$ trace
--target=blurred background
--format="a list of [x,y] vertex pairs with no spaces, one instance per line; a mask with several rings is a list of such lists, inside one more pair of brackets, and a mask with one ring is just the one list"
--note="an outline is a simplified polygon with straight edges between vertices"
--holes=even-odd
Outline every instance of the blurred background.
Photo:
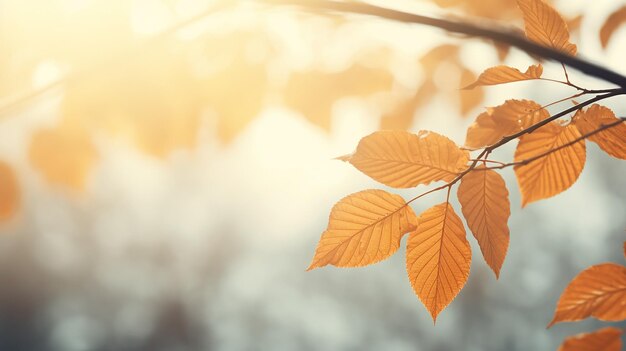
[[[467,127],[482,110],[511,98],[527,98],[546,104],[577,92],[552,82],[525,82],[469,91],[459,91],[483,70],[501,62],[523,70],[537,61],[521,52],[485,41],[451,36],[431,28],[390,22],[368,17],[306,12],[297,8],[246,1],[156,0],[0,0],[0,350],[130,350],[555,350],[566,336],[608,324],[596,322],[564,323],[545,330],[563,288],[582,268],[609,261],[625,264],[621,246],[626,237],[624,165],[589,142],[586,168],[577,183],[564,193],[521,210],[519,193],[511,168],[503,172],[512,197],[511,244],[499,281],[488,268],[472,235],[473,262],[468,284],[434,324],[411,289],[404,268],[404,246],[391,258],[371,267],[352,269],[326,268],[305,272],[334,203],[346,195],[367,188],[386,188],[333,157],[351,152],[362,137],[379,128],[437,131],[462,145]],[[612,0],[554,2],[567,21],[580,55],[625,74],[626,26],[616,31],[606,50],[599,45],[598,30],[608,15],[626,3]],[[462,16],[484,21],[495,19],[524,28],[514,0],[383,0],[371,3],[424,14]],[[435,193],[413,204],[417,213],[445,200],[443,193]],[[571,80],[588,88],[610,87],[570,70]],[[562,80],[561,65],[545,62],[545,76]],[[620,117],[626,113],[622,99],[605,101]],[[496,159],[510,161],[514,145],[496,152]],[[428,188],[394,191],[408,198]],[[550,109],[568,108],[570,100]]]

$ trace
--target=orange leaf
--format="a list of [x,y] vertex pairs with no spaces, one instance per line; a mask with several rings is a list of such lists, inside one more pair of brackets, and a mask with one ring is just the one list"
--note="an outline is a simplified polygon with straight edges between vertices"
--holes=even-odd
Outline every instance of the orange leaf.
[[610,263],[589,267],[573,279],[565,289],[558,302],[553,320],[549,323],[548,327],[560,322],[581,320],[591,316],[604,321],[620,321],[626,318],[626,267]]
[[518,0],[518,5],[522,11],[524,19],[526,36],[531,40],[545,46],[559,50],[571,55],[575,55],[577,51],[577,46],[569,42],[569,32],[565,21],[556,10],[549,5],[543,0]]
[[507,100],[504,104],[494,107],[479,115],[474,123],[468,128],[465,145],[472,148],[479,148],[494,144],[504,137],[520,131],[544,119],[549,117],[549,113],[534,101],[528,100]]
[[493,271],[498,276],[506,255],[509,243],[509,229],[507,223],[510,213],[510,204],[508,198],[508,191],[503,178],[496,172],[492,170],[486,170],[483,165],[462,178],[458,191],[458,199],[462,206],[462,211],[470,229],[478,241],[484,258]]
[[[622,159],[626,159],[626,123],[622,123],[618,125],[605,130],[588,137],[588,139],[596,143],[603,150],[611,156]],[[585,111],[579,112],[575,119],[575,124],[582,134],[587,134],[596,130],[602,126],[617,122],[618,120],[612,110],[606,107],[600,105],[594,104]]]
[[502,65],[490,68],[481,73],[477,80],[463,89],[472,89],[478,86],[495,85],[513,82],[540,78],[543,72],[543,68],[540,63],[537,65],[532,65],[523,73],[517,69],[508,66]]
[[428,184],[434,181],[450,181],[466,168],[469,158],[469,152],[460,149],[454,142],[444,136],[433,132],[421,131],[416,135],[405,131],[378,131],[361,139],[354,154],[345,157],[349,162],[362,172],[379,182],[392,187],[401,188],[415,187],[420,184]]
[[437,316],[456,296],[463,287],[468,279],[471,260],[471,251],[461,220],[450,205],[446,202],[435,206],[425,211],[419,216],[417,229],[411,233],[407,242],[407,271],[409,279],[414,291],[430,313],[435,322]]
[[622,332],[620,329],[612,327],[607,327],[591,333],[582,333],[565,339],[564,343],[559,347],[558,351],[620,351],[622,346],[621,337]]
[[514,158],[515,162],[522,162],[541,155],[548,151],[563,147],[562,149],[555,151],[526,164],[518,165],[514,167],[522,197],[522,206],[538,200],[554,196],[569,188],[578,178],[584,167],[586,155],[586,148],[583,140],[565,148],[563,146],[581,137],[580,133],[574,125],[563,126],[555,122],[552,122],[531,133],[521,137]]
[[417,223],[416,215],[400,196],[380,190],[366,190],[349,195],[338,202],[332,209],[327,230],[323,233],[319,242],[312,262],[307,270],[331,264],[340,267],[358,267],[376,263],[389,257],[398,250],[402,235],[414,229]]
[[[460,105],[460,111],[462,115],[465,115],[475,108],[480,105],[484,98],[484,93],[482,89],[475,89],[471,91],[459,89]],[[460,87],[467,86],[471,82],[476,80],[475,73],[463,67],[461,69],[461,83]]]
[[20,194],[16,177],[13,171],[9,165],[0,161],[0,222],[5,221],[12,217],[16,213],[20,200]]
[[601,43],[603,48],[606,48],[612,36],[617,29],[626,22],[626,6],[623,6],[611,14],[606,20],[601,29],[599,34]]

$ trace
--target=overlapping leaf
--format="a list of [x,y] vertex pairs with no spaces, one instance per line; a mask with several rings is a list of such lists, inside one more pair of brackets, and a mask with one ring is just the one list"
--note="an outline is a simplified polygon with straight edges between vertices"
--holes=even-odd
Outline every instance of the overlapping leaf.
[[586,148],[583,140],[567,146],[582,136],[574,125],[563,126],[554,121],[529,134],[522,136],[516,151],[514,159],[516,163],[526,162],[531,159],[538,158],[526,164],[518,164],[514,168],[522,196],[522,206],[538,200],[556,195],[569,188],[578,178],[584,167],[586,156]]
[[[587,138],[596,143],[603,150],[611,156],[622,159],[626,159],[626,123],[622,123],[610,128],[592,135]],[[615,124],[618,120],[612,110],[606,107],[600,105],[594,104],[585,111],[577,113],[574,123],[582,134],[588,134],[598,129],[604,125]]]
[[340,267],[358,267],[378,262],[390,256],[398,250],[402,235],[414,229],[417,223],[417,218],[412,210],[401,197],[381,190],[365,190],[348,196],[339,201],[332,209],[327,230],[323,233],[316,250],[313,260],[307,270],[331,264]]
[[17,179],[12,168],[4,162],[0,161],[0,223],[9,219],[16,213],[19,206],[20,200],[20,194]]
[[534,101],[528,100],[507,100],[504,104],[491,108],[480,114],[472,125],[468,128],[465,145],[472,148],[479,148],[494,144],[506,136],[511,135],[524,129],[544,119],[549,117],[549,113]]
[[612,327],[607,327],[591,333],[582,333],[565,339],[564,343],[559,347],[558,351],[620,351],[622,347],[621,337],[622,333],[620,329]]
[[565,289],[558,302],[554,317],[549,326],[559,322],[570,321],[576,321],[591,317],[606,321],[618,321],[626,319],[626,267],[611,263],[607,263],[590,267],[575,277]]
[[623,6],[611,14],[606,20],[601,29],[599,34],[601,43],[603,48],[607,47],[610,40],[617,29],[626,22],[626,6]]
[[403,131],[379,131],[362,138],[354,154],[342,157],[341,159],[348,161],[358,169],[372,178],[386,185],[398,188],[414,187],[421,184],[428,184],[434,181],[450,181],[466,168],[469,158],[469,153],[461,149],[448,138],[433,132],[421,131],[417,135]]
[[524,73],[515,68],[503,65],[490,68],[481,73],[477,80],[463,89],[472,89],[478,86],[482,86],[495,85],[519,81],[537,79],[541,78],[543,72],[543,68],[541,64],[536,65],[531,65]]
[[458,199],[462,206],[462,212],[469,227],[479,244],[484,258],[493,271],[498,276],[506,255],[509,243],[509,229],[507,224],[510,213],[510,204],[508,198],[508,191],[503,178],[496,172],[492,170],[487,170],[482,166],[464,176],[458,189]]
[[569,41],[569,32],[565,21],[556,10],[549,5],[543,0],[518,0],[518,5],[522,11],[524,19],[526,36],[531,40],[545,46],[550,47],[571,55],[575,55],[577,51],[577,47]]
[[471,252],[461,220],[448,203],[442,203],[427,210],[419,216],[417,229],[408,237],[406,263],[409,280],[415,292],[435,320],[440,312],[453,300],[465,284],[469,275],[471,256]]

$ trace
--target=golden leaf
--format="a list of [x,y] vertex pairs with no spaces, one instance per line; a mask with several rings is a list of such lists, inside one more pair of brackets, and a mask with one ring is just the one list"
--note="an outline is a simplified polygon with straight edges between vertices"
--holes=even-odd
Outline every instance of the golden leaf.
[[449,139],[437,133],[422,131],[416,135],[405,131],[379,131],[362,138],[358,145],[355,153],[347,157],[348,161],[359,170],[375,180],[392,187],[401,188],[414,187],[421,184],[428,184],[434,181],[451,181],[466,168],[469,160],[469,153],[461,149]]
[[559,347],[558,351],[620,351],[622,348],[621,336],[623,332],[619,329],[614,327],[607,327],[591,333],[582,333],[565,339],[564,343]]
[[[626,123],[622,123],[615,126],[590,136],[588,139],[597,144],[603,150],[611,156],[622,159],[626,159]],[[574,120],[576,126],[582,134],[587,134],[593,132],[604,125],[608,125],[618,121],[613,111],[606,107],[600,105],[594,104],[585,111],[579,111]]]
[[498,277],[507,252],[509,241],[509,229],[507,224],[510,213],[510,204],[508,198],[508,192],[504,179],[496,172],[492,170],[487,170],[482,166],[464,176],[458,189],[458,199],[462,206],[462,212],[469,227],[479,243],[484,259]]
[[486,112],[481,113],[473,124],[468,128],[465,145],[472,148],[479,148],[493,144],[499,141],[504,137],[518,132],[544,119],[549,117],[549,113],[534,101],[528,100],[508,100],[503,104],[490,109]]
[[33,137],[29,150],[29,155],[30,161],[35,169],[42,173],[46,180],[53,184],[65,186],[77,190],[84,190],[86,179],[95,161],[98,156],[97,151],[85,131],[69,128],[65,124],[52,129],[43,129],[36,132]]
[[460,81],[461,84],[458,90],[459,94],[460,102],[460,111],[463,116],[467,114],[475,108],[478,107],[484,98],[484,93],[482,89],[464,90],[460,88],[467,85],[471,82],[476,80],[475,74],[471,71],[463,67],[462,66]]
[[549,327],[559,322],[581,320],[591,316],[604,321],[620,321],[626,318],[626,267],[610,263],[589,267],[573,279],[565,289],[557,304],[554,317],[548,326]]
[[518,0],[518,5],[522,11],[524,19],[526,36],[531,40],[539,44],[561,51],[570,55],[575,55],[577,51],[577,47],[569,41],[569,32],[565,21],[558,12],[543,0]]
[[9,219],[17,212],[20,201],[20,193],[16,176],[15,176],[14,172],[10,166],[4,162],[0,161],[0,223]]
[[471,84],[462,89],[472,89],[478,86],[496,85],[513,82],[526,80],[539,79],[543,72],[543,68],[541,64],[532,65],[523,73],[515,68],[503,65],[490,68],[481,73],[477,80]]
[[516,165],[514,169],[522,196],[522,207],[532,202],[556,195],[569,188],[578,178],[584,167],[586,155],[586,149],[584,139],[572,145],[565,147],[563,146],[581,137],[580,131],[573,125],[563,126],[555,122],[552,122],[527,135],[521,137],[514,158],[515,162],[522,162],[541,155],[552,150],[562,147],[562,149],[555,151],[526,164]]
[[323,233],[317,247],[313,260],[307,270],[331,264],[340,267],[358,267],[376,263],[389,257],[398,250],[402,235],[414,229],[417,223],[416,215],[401,197],[381,190],[365,190],[348,196],[339,201],[332,209],[327,230]]
[[626,6],[623,6],[611,14],[606,20],[601,29],[599,34],[601,43],[603,48],[606,48],[612,36],[618,28],[626,22]]
[[463,287],[468,279],[471,260],[471,251],[461,220],[450,205],[446,202],[435,206],[425,211],[419,216],[417,229],[408,236],[406,266],[409,279],[414,291],[430,313],[435,322],[438,315],[456,296]]

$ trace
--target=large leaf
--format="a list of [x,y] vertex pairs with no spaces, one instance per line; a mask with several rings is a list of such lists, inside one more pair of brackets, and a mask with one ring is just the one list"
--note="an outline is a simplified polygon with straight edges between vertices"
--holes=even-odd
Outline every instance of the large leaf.
[[409,280],[416,294],[428,310],[435,322],[438,315],[456,296],[463,287],[468,279],[471,260],[471,251],[461,220],[450,205],[446,202],[435,206],[425,211],[419,216],[417,229],[411,233],[407,242],[407,252],[406,263]]
[[618,28],[626,22],[626,6],[623,6],[612,13],[606,20],[601,29],[599,34],[601,43],[603,48],[606,48],[612,36]]
[[509,229],[507,224],[510,213],[510,204],[508,198],[508,191],[503,178],[496,171],[488,170],[482,166],[464,176],[458,189],[458,199],[462,206],[462,212],[467,222],[469,227],[479,244],[484,258],[493,271],[498,276],[506,255],[509,243]]
[[620,351],[622,347],[621,337],[622,333],[620,329],[612,327],[607,327],[591,333],[582,333],[565,339],[564,343],[559,347],[558,351]]
[[20,200],[20,193],[16,177],[12,168],[7,164],[1,161],[0,162],[0,222],[10,219],[16,212],[19,206]]
[[376,263],[390,256],[398,250],[402,235],[414,229],[417,223],[415,214],[400,196],[380,190],[365,190],[348,196],[339,201],[331,211],[327,230],[323,233],[316,250],[313,260],[307,270],[331,264],[340,267],[357,267]]
[[530,66],[524,73],[515,68],[503,65],[490,68],[481,73],[477,80],[463,89],[472,89],[478,86],[482,86],[495,85],[519,81],[538,79],[540,78],[543,72],[543,68],[541,64]]
[[545,46],[559,50],[571,55],[575,55],[577,51],[577,47],[568,40],[570,36],[566,22],[556,10],[549,5],[543,0],[518,0],[518,4],[523,13],[526,36],[531,40]]
[[468,128],[465,145],[472,148],[479,148],[493,144],[499,141],[504,137],[518,132],[544,119],[549,117],[549,113],[542,106],[535,102],[530,100],[508,100],[503,104],[489,109],[479,115],[474,123]]
[[620,321],[626,319],[626,267],[610,263],[593,266],[583,271],[571,281],[565,289],[558,302],[554,317],[549,326],[565,321],[576,321],[591,317],[606,321]]
[[514,158],[515,162],[524,162],[539,157],[531,162],[514,166],[514,168],[522,195],[522,206],[541,199],[549,198],[562,192],[575,183],[584,167],[586,156],[586,149],[584,139],[571,145],[565,146],[581,137],[580,133],[574,125],[563,126],[554,121],[529,134],[521,137]]
[[365,137],[359,142],[356,152],[351,155],[341,157],[341,159],[348,161],[358,169],[372,178],[386,185],[398,188],[405,188],[414,187],[420,184],[428,184],[434,181],[451,181],[461,172],[466,169],[469,158],[469,153],[459,148],[456,144],[446,137],[433,132],[421,131],[417,135],[403,131],[379,131]]
[[[610,155],[617,158],[626,159],[626,122],[622,123],[588,137],[588,139],[596,143],[599,147]],[[580,112],[576,115],[575,122],[576,126],[582,134],[587,134],[593,132],[605,125],[616,123],[618,120],[612,110],[606,107],[595,104],[585,111]]]

